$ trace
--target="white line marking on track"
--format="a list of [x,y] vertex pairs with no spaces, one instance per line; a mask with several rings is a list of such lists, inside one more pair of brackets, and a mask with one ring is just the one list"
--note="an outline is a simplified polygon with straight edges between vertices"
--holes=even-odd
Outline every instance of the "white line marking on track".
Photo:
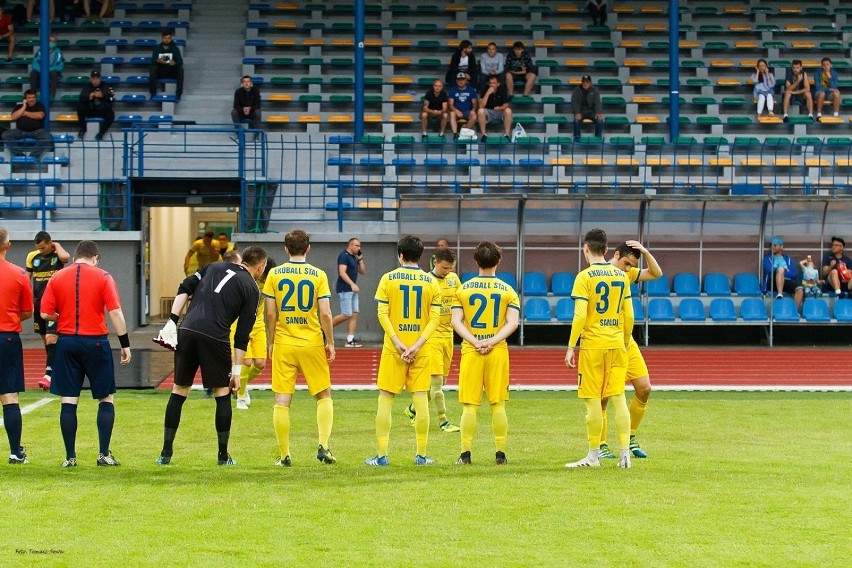
[[[21,409],[21,414],[23,415],[33,411],[53,401],[55,398],[44,398],[26,406]],[[4,422],[2,418],[0,418],[0,427],[4,427]]]

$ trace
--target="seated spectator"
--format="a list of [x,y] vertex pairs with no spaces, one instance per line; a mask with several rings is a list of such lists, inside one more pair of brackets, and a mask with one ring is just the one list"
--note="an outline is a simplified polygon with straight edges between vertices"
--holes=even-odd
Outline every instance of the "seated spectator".
[[607,4],[606,0],[588,0],[587,5],[588,10],[592,17],[593,25],[605,25],[607,20]]
[[783,253],[784,244],[782,239],[777,236],[771,239],[771,251],[764,256],[762,268],[763,272],[763,287],[769,293],[775,293],[777,298],[782,298],[785,292],[794,296],[797,308],[801,308],[803,297],[803,288],[798,282],[799,275],[794,261],[787,255]]
[[487,46],[486,54],[482,55],[479,61],[480,90],[487,88],[488,80],[489,76],[496,76],[500,77],[504,74],[505,68],[505,59],[503,54],[498,52],[498,48],[495,42],[490,42]]
[[827,292],[833,291],[840,298],[845,298],[852,297],[852,259],[845,255],[845,239],[834,236],[831,239],[831,252],[826,254],[822,261],[822,275],[825,281],[822,288]]
[[475,57],[473,54],[473,44],[468,40],[464,40],[460,42],[459,47],[452,55],[449,68],[445,76],[445,84],[451,84],[460,72],[465,74],[468,82],[473,85],[478,84],[478,68]]
[[480,129],[482,135],[481,142],[486,142],[486,127],[489,122],[502,120],[504,135],[508,140],[510,136],[512,121],[512,111],[509,107],[509,102],[508,95],[505,88],[500,83],[499,78],[495,75],[488,77],[488,86],[481,95],[479,99],[479,107],[477,112]]
[[773,74],[769,71],[767,61],[763,58],[759,59],[755,68],[755,73],[750,77],[754,84],[753,95],[757,102],[757,117],[761,118],[765,106],[768,111],[768,116],[774,117],[774,90],[776,82]]
[[[54,101],[57,88],[64,69],[64,61],[61,49],[57,48],[56,36],[52,34],[49,37],[49,100]],[[38,94],[40,88],[41,68],[41,53],[39,48],[34,57],[32,63],[32,70],[30,73],[30,88]]]
[[[41,3],[34,0],[27,0],[26,7],[26,17],[28,22],[33,22],[33,15],[35,6]],[[55,9],[54,0],[49,0],[49,21],[53,21],[55,17]]]
[[112,88],[101,83],[101,73],[96,70],[90,73],[90,83],[83,87],[79,96],[77,114],[80,127],[78,134],[80,139],[84,138],[86,131],[86,118],[101,118],[104,120],[99,123],[99,132],[96,136],[97,141],[101,140],[113,122],[115,117],[112,107],[114,100],[114,92]]
[[241,87],[237,89],[234,94],[231,116],[232,121],[236,126],[243,120],[247,119],[251,121],[251,128],[256,129],[261,129],[261,100],[259,89],[253,85],[251,77],[246,75],[241,78]]
[[454,141],[459,138],[459,131],[458,122],[460,119],[466,121],[464,126],[472,129],[477,117],[477,111],[478,99],[477,94],[474,88],[468,84],[467,74],[459,72],[456,78],[456,85],[449,90],[448,97],[448,103],[450,123]]
[[177,83],[176,96],[178,102],[181,98],[183,90],[184,74],[182,57],[179,48],[172,42],[173,34],[171,30],[164,30],[162,33],[162,43],[154,47],[151,58],[152,62],[149,75],[149,92],[152,97],[156,94],[158,87],[158,81],[161,79],[175,79]]
[[421,124],[422,136],[426,138],[429,121],[440,121],[440,134],[443,138],[445,132],[449,116],[448,105],[448,95],[444,90],[442,80],[436,79],[433,84],[431,89],[423,96],[423,104],[420,116]]
[[578,141],[580,137],[580,128],[583,120],[590,120],[595,124],[595,137],[602,137],[602,129],[603,121],[601,97],[597,88],[592,83],[592,78],[588,75],[584,75],[581,80],[581,84],[576,87],[572,94],[571,101],[572,113],[574,117],[574,141]]
[[831,59],[825,56],[821,61],[821,69],[816,75],[814,81],[814,87],[816,95],[816,103],[817,119],[821,118],[823,105],[827,102],[832,102],[833,106],[833,116],[839,116],[840,100],[840,94],[838,86],[839,80],[837,71],[832,69]]
[[16,122],[16,127],[3,132],[2,137],[13,156],[24,155],[25,149],[18,141],[27,138],[32,138],[38,140],[38,144],[33,148],[32,155],[38,158],[45,150],[53,152],[53,136],[43,128],[45,115],[45,109],[42,103],[36,101],[36,94],[34,90],[30,89],[24,92],[24,100],[15,107],[11,114],[11,120]]
[[16,39],[12,15],[10,10],[1,6],[0,7],[0,43],[6,42],[8,45],[6,62],[11,62],[13,57]]
[[819,273],[814,264],[810,254],[805,259],[801,260],[799,264],[802,272],[802,279],[803,293],[804,297],[817,298],[822,297],[822,292],[821,285],[825,282],[819,278]]
[[793,102],[799,105],[805,102],[807,109],[809,118],[813,119],[813,98],[811,92],[811,83],[806,72],[802,68],[802,60],[796,59],[791,61],[791,68],[787,69],[785,80],[785,87],[783,97],[783,120],[787,122],[790,104]]
[[[102,20],[105,16],[113,14],[114,10],[114,0],[82,0],[84,13],[87,20],[92,20],[93,7],[97,10],[99,15],[95,20],[98,21]],[[79,0],[75,0],[75,4],[79,2]]]
[[526,52],[524,43],[520,41],[516,41],[513,45],[512,51],[508,53],[505,61],[506,77],[505,86],[510,98],[514,95],[514,85],[516,81],[524,83],[524,96],[530,96],[537,77],[537,68],[533,63],[531,56]]

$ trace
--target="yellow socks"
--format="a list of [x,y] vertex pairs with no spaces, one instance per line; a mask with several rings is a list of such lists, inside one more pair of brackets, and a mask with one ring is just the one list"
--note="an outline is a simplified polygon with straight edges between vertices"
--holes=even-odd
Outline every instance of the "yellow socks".
[[461,431],[460,435],[462,452],[471,451],[473,440],[475,436],[477,428],[477,416],[478,406],[466,403],[463,407],[463,413],[461,417],[460,424]]
[[443,390],[444,378],[439,375],[432,375],[431,380],[430,397],[435,407],[439,423],[447,422],[445,396]]
[[332,429],[333,421],[333,403],[331,398],[323,398],[316,401],[316,413],[318,433],[319,443],[324,449],[329,449],[329,440]]
[[275,405],[273,409],[273,424],[279,448],[280,457],[284,458],[289,455],[290,414],[290,407]]
[[237,394],[239,398],[244,398],[248,384],[261,373],[262,370],[254,365],[247,366],[243,365],[240,375],[240,386]]
[[589,449],[597,451],[600,445],[603,415],[601,407],[601,398],[590,398],[583,399],[586,406],[586,420]]
[[629,409],[630,417],[630,434],[634,435],[638,429],[639,425],[643,418],[647,405],[647,401],[643,402],[635,395],[632,398]]
[[600,440],[600,445],[606,444],[607,434],[607,428],[608,424],[607,413],[605,409],[602,409],[602,426]]
[[394,402],[394,398],[386,396],[379,395],[378,400],[378,405],[375,424],[376,428],[377,452],[377,456],[386,456],[388,451],[389,441],[389,437],[392,421],[392,410]]
[[415,423],[415,428],[417,451],[417,455],[425,456],[428,439],[428,435],[430,420],[428,402],[427,396],[424,392],[423,394],[416,394],[412,396],[412,403],[416,412]]
[[630,413],[627,406],[625,395],[623,394],[610,397],[610,401],[615,405],[615,415],[619,445],[620,449],[625,450],[629,449],[630,421]]
[[508,421],[505,406],[505,402],[502,401],[492,405],[492,429],[495,440],[496,451],[505,452],[508,429]]

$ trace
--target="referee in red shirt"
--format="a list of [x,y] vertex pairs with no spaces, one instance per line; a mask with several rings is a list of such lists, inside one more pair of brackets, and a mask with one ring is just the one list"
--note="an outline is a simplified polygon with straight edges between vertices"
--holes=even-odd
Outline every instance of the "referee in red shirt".
[[108,333],[104,313],[106,309],[119,339],[121,350],[120,364],[127,365],[131,359],[130,345],[117,287],[109,273],[97,267],[100,256],[99,246],[94,241],[81,241],[76,247],[73,264],[55,274],[49,281],[41,302],[41,318],[57,322],[58,337],[50,392],[61,397],[60,425],[67,455],[62,467],[76,467],[77,406],[85,376],[89,378],[92,396],[100,401],[97,416],[99,443],[98,466],[119,466],[110,449],[110,444],[115,416],[113,396],[116,390],[113,359],[108,339]]
[[10,447],[9,464],[24,464],[28,463],[24,449],[20,444],[22,432],[22,417],[17,393],[24,391],[24,374],[22,345],[19,334],[22,330],[21,322],[33,316],[33,306],[32,291],[26,271],[6,260],[6,254],[11,245],[6,228],[0,227],[0,400],[3,406],[3,420]]

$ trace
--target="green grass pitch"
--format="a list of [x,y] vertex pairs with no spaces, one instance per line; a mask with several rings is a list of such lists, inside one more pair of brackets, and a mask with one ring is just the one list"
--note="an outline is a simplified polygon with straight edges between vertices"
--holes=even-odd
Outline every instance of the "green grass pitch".
[[[214,404],[195,391],[185,406],[171,466],[157,466],[167,392],[118,392],[113,450],[122,463],[120,468],[97,468],[94,400],[82,399],[79,413],[78,466],[74,471],[58,468],[64,456],[58,422],[58,400],[24,415],[24,439],[32,463],[25,466],[0,465],[0,566],[62,565],[73,566],[319,566],[841,566],[852,556],[852,480],[850,430],[852,393],[654,393],[639,439],[651,457],[624,472],[611,459],[597,470],[566,470],[563,463],[580,458],[586,452],[583,407],[574,393],[513,392],[509,407],[509,467],[495,468],[489,410],[482,408],[471,468],[457,467],[458,435],[439,432],[433,417],[428,454],[438,462],[430,468],[414,467],[414,433],[401,411],[409,396],[397,397],[388,468],[367,468],[362,461],[374,453],[375,392],[336,392],[332,448],[339,463],[327,466],[315,461],[315,405],[305,392],[298,392],[292,409],[292,469],[273,467],[277,449],[271,423],[272,393],[255,391],[250,411],[235,411],[230,451],[239,464],[231,469],[215,466]],[[452,419],[457,421],[461,411],[452,392],[447,394]],[[44,396],[34,392],[23,394],[22,407]]]

